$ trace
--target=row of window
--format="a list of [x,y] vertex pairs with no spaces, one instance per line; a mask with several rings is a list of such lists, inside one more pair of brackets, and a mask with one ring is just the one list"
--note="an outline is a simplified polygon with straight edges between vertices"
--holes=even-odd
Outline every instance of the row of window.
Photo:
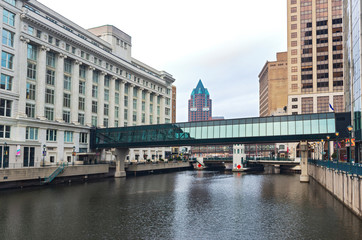
[[[35,91],[36,87],[35,85],[31,83],[27,83],[27,91],[26,89],[27,95],[27,99],[31,100],[35,100]],[[53,104],[54,102],[54,89],[46,88],[46,103],[50,103]],[[69,90],[70,90],[71,86],[70,78],[69,78],[65,76],[64,81],[64,89]],[[92,88],[92,96],[93,98],[97,98],[98,94],[98,86],[93,85]],[[4,74],[4,88],[7,87],[11,86],[11,78],[7,78],[6,74],[5,76]],[[108,89],[104,89],[104,99],[105,101],[109,101],[109,91]],[[119,93],[115,92],[115,104],[118,105],[119,103]],[[124,96],[124,106],[127,107],[128,105],[128,96]],[[80,92],[81,92],[85,91],[83,82],[80,82],[80,89],[79,87]],[[64,98],[67,98],[66,97],[70,99],[70,94],[66,93],[64,93]],[[166,97],[166,104],[169,105],[170,103],[170,99]],[[156,102],[160,103],[160,98],[162,97],[158,97]],[[80,98],[84,102],[85,97],[80,97],[79,100]],[[137,107],[137,103],[136,103],[134,107],[135,108]],[[135,103],[137,99],[133,99]],[[152,102],[151,98],[149,102]]]
[[[4,74],[1,74],[1,81],[0,88],[7,90],[11,90],[12,82],[12,77]],[[27,78],[31,80],[36,80],[36,65],[32,62],[28,62],[27,71]],[[12,68],[12,60],[13,56],[5,52],[1,52],[3,53],[2,62],[2,66]],[[35,100],[35,85],[27,82],[27,94],[26,92],[27,99]],[[48,69],[46,75],[46,82],[50,85],[54,85],[55,71],[54,71]],[[71,77],[67,75],[64,75],[64,90],[71,91]],[[92,84],[92,97],[97,98],[98,96],[98,86]],[[79,83],[79,93],[84,94],[85,92],[85,82],[81,81]],[[105,88],[104,93],[104,100],[109,102],[109,90]],[[71,65],[68,65],[66,60],[65,62],[64,67],[66,73],[67,71],[71,72]],[[28,53],[28,57],[33,60],[36,59],[36,54]],[[169,105],[170,103],[170,99],[166,97],[166,104]],[[116,93],[114,98],[119,100],[119,95],[120,94]],[[47,93],[50,94],[51,90],[46,89]],[[158,97],[156,101],[160,102],[160,97]],[[129,101],[125,102],[125,106],[127,106]],[[49,100],[51,104],[55,100]],[[118,104],[118,101],[115,102]],[[109,82],[108,85],[105,86],[109,86]],[[134,88],[134,90],[138,90]]]
[[[335,118],[321,118],[317,115],[301,115],[299,116],[292,116],[276,118],[269,118],[233,120],[204,122],[196,122],[193,127],[190,123],[177,124],[170,126],[166,126],[161,129],[152,129],[151,127],[137,131],[125,128],[121,129],[116,132],[110,132],[106,130],[97,132],[97,143],[130,143],[155,141],[166,142],[170,141],[224,138],[235,138],[254,137],[277,136],[334,133],[335,131]],[[223,125],[223,123],[231,123],[234,121],[244,121],[245,123],[235,123],[228,125]]]
[[[27,75],[28,79],[35,80],[36,76],[36,66],[33,62],[28,62]],[[46,81],[48,85],[54,85],[55,71],[47,69],[46,77]],[[63,86],[64,90],[71,91],[71,76],[65,74],[64,77]],[[98,95],[98,85],[92,85],[92,97],[97,99]],[[79,94],[85,94],[85,82],[80,80],[79,85]],[[104,100],[109,102],[109,94],[110,96],[109,89],[104,88]],[[67,66],[67,60],[64,64],[65,68],[65,72],[71,72],[71,65]],[[93,74],[93,82],[98,82],[97,74]],[[119,101],[119,93],[115,93],[116,105]],[[28,83],[27,86],[33,88],[35,94],[35,84]],[[35,100],[35,95],[31,95],[27,94],[28,99]],[[105,78],[105,86],[109,87],[109,78]],[[169,105],[170,103],[170,99],[166,97],[166,104]],[[135,96],[137,96],[138,89],[134,88],[134,92],[136,92]],[[48,89],[46,91],[49,95],[52,91]],[[143,91],[142,96],[143,100],[145,98],[145,94]],[[27,93],[33,89],[27,89]],[[160,95],[157,101],[160,102]],[[6,77],[4,74],[4,81],[6,80],[5,77]],[[117,90],[118,83],[116,86]],[[119,85],[118,88],[119,90]]]
[[[26,115],[31,118],[35,118],[35,104],[26,103]],[[45,107],[44,114],[47,119],[54,122],[54,108],[50,107]],[[62,113],[62,118],[64,122],[69,123],[71,122],[71,118],[70,111],[64,109]],[[82,125],[86,124],[85,123],[84,113],[78,113],[78,122]],[[97,102],[93,101],[92,104],[92,112],[96,114],[98,109]],[[105,103],[104,108],[104,115],[107,116],[109,115],[109,105]],[[97,126],[97,116],[92,115],[92,126]],[[119,117],[119,107],[115,106],[115,118]],[[124,120],[128,120],[128,109],[124,109]],[[152,123],[153,115],[153,111],[150,107],[150,124],[154,124]],[[137,112],[133,112],[133,121],[136,122],[137,120]],[[108,128],[108,118],[104,118],[104,126]],[[166,107],[165,112],[166,116],[170,115],[170,110]],[[142,123],[145,123],[145,113],[142,113]],[[115,127],[119,126],[117,118],[114,123],[115,123]],[[167,124],[170,119],[166,118],[165,120]],[[160,115],[160,110],[158,106],[157,111]],[[158,116],[157,118],[157,123],[160,123]],[[81,101],[80,104],[84,104]]]
[[[38,128],[32,127],[27,127],[26,130],[26,139],[29,140],[38,140]],[[46,141],[54,142],[57,141],[57,130],[53,129],[47,129],[46,134]],[[73,142],[73,132],[71,131],[64,131],[64,142],[68,142],[69,143]],[[79,132],[79,143],[88,143],[88,133],[81,132],[80,134]]]
[[[29,140],[38,140],[38,128],[32,127],[27,127],[26,130],[26,139]],[[7,125],[0,125],[0,138],[10,138],[11,134],[11,127]],[[57,141],[57,130],[53,129],[47,129],[46,134],[46,141],[50,141],[54,142]],[[73,142],[73,132],[69,131],[64,131],[64,142],[71,143]],[[88,134],[86,133],[80,133],[79,136],[79,143],[87,143],[88,141]]]
[[[30,100],[35,100],[36,91],[35,84],[27,83],[27,93],[26,97]],[[48,89],[47,87],[45,94],[45,103],[54,104],[54,99],[55,99],[54,95],[55,93],[54,89]],[[26,113],[28,117],[35,118],[35,105],[31,103],[26,103]],[[70,108],[71,106],[71,94],[67,93],[63,93],[63,107]],[[45,107],[45,117],[49,120],[54,120],[54,109],[49,107]],[[79,110],[85,110],[85,97],[79,97],[79,101],[78,106]],[[68,123],[70,122],[70,112],[67,110],[63,110],[63,120]],[[98,101],[92,101],[92,107],[91,109],[93,113],[98,113]],[[109,104],[105,103],[104,106],[104,115],[109,116]],[[115,118],[118,118],[119,111],[119,107],[115,105]],[[165,114],[167,117],[170,113],[170,109],[165,107]],[[138,100],[134,99],[134,109],[137,109],[137,101]],[[150,113],[153,114],[153,104],[150,104]],[[142,111],[145,111],[145,102],[142,102]],[[126,95],[125,100],[125,105],[128,106],[128,100]],[[157,106],[157,110],[158,116],[160,113],[160,106]],[[83,121],[79,123],[82,124]],[[124,114],[127,115],[127,113]]]

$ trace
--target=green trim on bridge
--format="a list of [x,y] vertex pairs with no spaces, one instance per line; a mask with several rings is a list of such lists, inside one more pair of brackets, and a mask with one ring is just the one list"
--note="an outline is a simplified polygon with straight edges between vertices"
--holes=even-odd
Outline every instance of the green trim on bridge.
[[328,134],[334,140],[336,130],[340,133],[340,138],[349,137],[346,128],[350,123],[350,113],[321,113],[319,114],[311,114],[248,118],[212,121],[207,121],[167,124],[148,125],[127,127],[109,128],[97,128],[91,130],[91,140],[90,144],[92,149],[99,148],[127,148],[148,147],[179,146],[224,144],[292,142],[298,142],[303,140],[314,141],[325,139]]

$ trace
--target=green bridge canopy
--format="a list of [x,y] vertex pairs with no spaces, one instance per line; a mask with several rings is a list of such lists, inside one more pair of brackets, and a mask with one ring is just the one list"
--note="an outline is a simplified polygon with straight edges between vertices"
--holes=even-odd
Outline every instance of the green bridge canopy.
[[176,146],[204,145],[221,144],[248,143],[298,142],[302,140],[317,141],[322,139],[326,139],[327,134],[334,140],[336,131],[340,132],[340,137],[348,137],[347,127],[350,123],[350,113],[320,113],[318,114],[311,114],[282,116],[260,117],[209,121],[148,125],[127,127],[107,128],[97,128],[91,130],[91,148],[126,148],[149,147]]

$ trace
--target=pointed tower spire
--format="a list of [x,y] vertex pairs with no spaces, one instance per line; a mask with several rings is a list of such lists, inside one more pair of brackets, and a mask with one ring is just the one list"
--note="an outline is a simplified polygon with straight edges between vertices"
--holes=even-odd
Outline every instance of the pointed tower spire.
[[189,121],[193,121],[210,120],[212,119],[212,110],[211,106],[212,104],[212,100],[210,99],[210,95],[208,91],[204,86],[200,78],[195,89],[194,88],[191,94],[191,98],[189,100]]
[[203,83],[202,83],[201,79],[199,79],[196,89],[204,89]]
[[207,90],[204,86],[200,78],[198,82],[198,83],[195,89],[193,90],[192,95],[197,94],[205,94],[209,95],[209,94]]

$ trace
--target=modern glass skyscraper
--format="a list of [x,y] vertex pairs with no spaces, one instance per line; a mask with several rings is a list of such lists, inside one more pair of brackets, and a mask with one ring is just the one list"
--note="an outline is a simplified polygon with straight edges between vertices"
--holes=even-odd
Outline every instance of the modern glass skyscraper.
[[362,6],[361,1],[351,0],[343,0],[344,8],[343,7],[344,39],[344,59],[345,83],[346,111],[350,111],[353,113],[351,116],[353,128],[353,136],[356,142],[355,149],[355,157],[356,162],[361,159],[362,153],[361,108],[362,103],[361,92],[361,81],[362,77],[361,66],[362,64],[361,59],[362,55],[361,46],[361,29],[362,31],[361,12]]
[[212,100],[210,99],[210,95],[208,91],[203,85],[201,78],[198,83],[196,88],[194,88],[191,94],[191,98],[189,99],[188,110],[188,121],[190,122],[195,121],[199,121],[212,120]]

